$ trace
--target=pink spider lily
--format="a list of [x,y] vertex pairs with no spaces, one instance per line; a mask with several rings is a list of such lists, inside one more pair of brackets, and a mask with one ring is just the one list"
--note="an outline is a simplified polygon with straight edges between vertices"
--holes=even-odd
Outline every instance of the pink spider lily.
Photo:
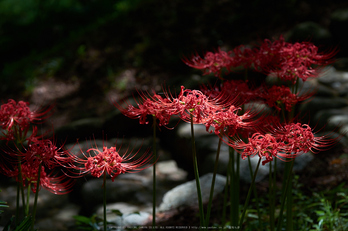
[[49,108],[33,111],[31,111],[29,107],[29,103],[22,101],[17,102],[13,99],[9,99],[7,104],[1,104],[0,113],[0,128],[7,131],[7,134],[3,130],[2,132],[6,137],[0,139],[12,140],[16,137],[20,139],[26,136],[30,123],[34,123],[41,122],[45,119],[50,115],[49,113],[53,106],[47,107]]
[[131,172],[137,172],[145,169],[151,166],[150,162],[152,158],[152,155],[148,155],[148,150],[141,156],[138,158],[134,157],[139,153],[140,149],[133,154],[132,155],[133,149],[128,154],[128,149],[122,154],[120,154],[121,146],[117,151],[116,147],[109,147],[103,146],[103,150],[101,152],[98,147],[87,149],[87,155],[83,153],[84,159],[70,153],[70,157],[73,161],[68,163],[67,167],[72,173],[72,177],[81,177],[89,173],[94,177],[100,178],[99,177],[106,173],[111,176],[112,182],[119,175],[124,173]]

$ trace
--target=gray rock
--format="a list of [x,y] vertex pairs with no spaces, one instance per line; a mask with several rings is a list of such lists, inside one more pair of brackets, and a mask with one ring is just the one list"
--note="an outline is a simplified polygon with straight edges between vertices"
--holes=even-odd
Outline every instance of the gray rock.
[[[198,206],[198,198],[197,194],[196,181],[192,179],[192,181],[187,182],[176,187],[169,191],[164,195],[163,200],[159,207],[159,211],[165,211],[173,209],[178,209],[179,207],[183,207]],[[202,198],[203,203],[207,203],[209,199],[210,192],[212,179],[213,175],[212,173],[200,177],[200,183]],[[226,183],[226,177],[217,174],[216,177],[214,189],[214,196],[216,196],[223,191]]]
[[[328,118],[326,115],[328,111],[339,111],[339,108],[343,108],[347,106],[348,104],[348,100],[344,98],[338,97],[326,98],[328,97],[312,97],[309,101],[302,103],[300,106],[301,117],[303,121],[308,121],[315,122],[319,121],[319,117],[324,124],[325,125]],[[323,124],[318,124],[320,128],[321,126],[322,128]],[[314,121],[310,119],[310,118],[314,118]],[[320,118],[324,116],[326,117],[324,118]]]
[[152,219],[152,215],[146,212],[139,212],[141,213],[136,213],[130,214],[123,216],[123,225],[127,227],[141,226],[145,225],[151,221]]
[[[332,130],[336,129],[337,131],[338,126],[342,126],[346,123],[341,118],[346,116],[348,112],[348,107],[344,107],[346,108],[336,109],[320,110],[312,117],[314,122],[316,123],[316,128],[319,129],[326,127],[327,130]],[[341,124],[338,123],[341,122]]]
[[[191,124],[189,123],[182,123],[178,125],[178,128],[177,133],[179,137],[186,138],[191,138]],[[200,124],[195,124],[193,125],[194,129],[194,133],[195,137],[199,137],[202,136],[207,135],[210,133],[206,131],[206,127],[204,125]]]

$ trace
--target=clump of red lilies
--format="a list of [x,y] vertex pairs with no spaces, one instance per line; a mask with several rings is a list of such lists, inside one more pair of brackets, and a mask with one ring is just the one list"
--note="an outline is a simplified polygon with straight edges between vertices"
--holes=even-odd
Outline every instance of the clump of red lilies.
[[[17,200],[17,211],[16,218],[20,217],[20,197],[25,211],[24,216],[29,217],[29,196],[24,197],[24,188],[35,193],[35,199],[31,225],[33,230],[38,194],[40,189],[44,188],[56,194],[65,194],[72,190],[74,179],[88,174],[98,178],[103,176],[104,204],[104,230],[107,230],[106,211],[106,180],[107,174],[113,182],[118,175],[129,172],[138,172],[154,164],[153,173],[153,228],[156,224],[156,171],[156,126],[168,126],[173,115],[191,124],[193,162],[197,188],[200,217],[200,225],[207,227],[211,224],[209,220],[220,148],[222,143],[226,143],[230,148],[230,160],[226,188],[229,192],[230,220],[226,222],[224,213],[222,222],[243,229],[244,218],[260,163],[270,166],[270,202],[270,230],[275,230],[275,198],[275,173],[271,170],[276,168],[277,159],[284,160],[287,164],[281,196],[281,207],[278,217],[278,231],[282,226],[285,200],[289,209],[292,205],[291,192],[292,169],[295,158],[310,151],[314,153],[329,148],[338,140],[327,136],[317,137],[309,124],[301,122],[294,113],[297,105],[313,96],[314,92],[300,92],[300,84],[312,77],[316,77],[324,66],[333,62],[334,51],[320,53],[318,47],[309,42],[294,43],[286,42],[283,36],[273,41],[267,39],[253,48],[243,45],[226,52],[219,48],[214,52],[208,52],[202,57],[196,54],[182,60],[189,66],[217,76],[221,82],[212,86],[203,86],[198,90],[181,86],[179,94],[174,94],[169,90],[163,88],[163,94],[139,91],[139,99],[135,99],[136,106],[127,101],[113,103],[124,115],[133,119],[139,119],[139,124],[148,124],[151,116],[153,120],[154,135],[153,156],[148,150],[138,158],[139,151],[121,151],[121,147],[113,146],[98,147],[94,145],[81,155],[75,154],[61,146],[57,146],[54,136],[47,138],[46,133],[39,135],[36,123],[41,123],[51,115],[52,106],[38,110],[31,110],[27,102],[10,100],[0,108],[0,139],[7,143],[2,149],[0,168],[1,173],[18,181]],[[219,141],[209,203],[205,214],[201,195],[193,124],[203,124],[207,131],[219,137]],[[258,158],[258,164],[255,170],[251,169],[252,183],[241,214],[239,207],[239,160]],[[278,84],[274,86],[264,82],[257,86],[246,73],[244,80],[225,79],[224,74],[236,71],[238,67],[258,72],[276,79]],[[287,223],[291,226],[292,216],[291,209],[287,211]],[[268,109],[254,110],[256,104]]]
[[[147,152],[139,158],[135,156],[139,151],[133,154],[132,151],[120,154],[120,150],[116,150],[116,147],[103,147],[103,151],[99,151],[98,147],[87,149],[88,157],[83,152],[84,158],[79,157],[63,147],[56,146],[54,138],[46,138],[46,134],[42,134],[38,135],[38,129],[35,123],[43,123],[49,116],[53,107],[52,106],[39,110],[31,110],[27,102],[19,101],[18,103],[14,100],[10,99],[6,104],[1,105],[0,112],[0,121],[1,133],[0,140],[6,141],[6,146],[2,147],[0,167],[0,172],[6,176],[13,178],[18,182],[17,193],[17,199],[16,220],[12,227],[20,227],[29,220],[30,227],[25,227],[29,230],[34,228],[35,217],[39,191],[43,188],[55,194],[65,194],[70,192],[73,188],[75,178],[83,176],[88,173],[95,177],[99,177],[104,174],[104,189],[105,187],[106,172],[111,176],[113,182],[115,177],[122,173],[140,171],[150,166],[149,161],[153,157]],[[35,195],[33,211],[30,214],[29,207],[29,197],[31,190]],[[21,224],[19,220],[23,215],[25,219]],[[27,188],[27,197],[24,196],[24,189]],[[22,199],[22,209],[20,207],[20,196]],[[106,231],[106,217],[104,221]],[[21,209],[24,213],[20,213]]]
[[[320,52],[317,46],[309,42],[294,43],[286,42],[283,36],[279,38],[273,41],[266,39],[258,45],[253,48],[243,45],[237,47],[229,51],[223,51],[220,47],[214,52],[208,52],[202,57],[197,54],[183,59],[184,63],[191,67],[202,70],[204,75],[213,74],[221,80],[221,84],[216,84],[212,87],[202,86],[200,90],[191,90],[182,86],[179,95],[174,95],[169,91],[163,88],[163,94],[139,92],[140,100],[135,100],[138,105],[134,106],[128,102],[115,103],[116,107],[125,115],[133,119],[139,119],[140,124],[148,123],[147,116],[152,116],[159,126],[168,125],[171,116],[177,116],[182,120],[191,124],[193,159],[195,163],[194,131],[192,124],[204,124],[208,132],[216,134],[220,140],[230,146],[231,152],[230,157],[235,163],[230,164],[232,171],[228,171],[230,181],[225,184],[230,186],[231,208],[229,225],[242,228],[247,204],[250,197],[250,190],[248,195],[242,215],[239,214],[239,194],[236,189],[239,183],[239,170],[233,166],[239,166],[239,160],[257,156],[263,165],[269,164],[271,170],[274,157],[288,163],[287,172],[288,179],[284,181],[282,198],[284,202],[290,188],[288,185],[291,180],[293,162],[296,157],[310,151],[314,153],[329,148],[338,140],[327,136],[316,137],[312,128],[307,123],[301,123],[294,114],[297,105],[314,95],[314,91],[300,92],[299,86],[309,78],[318,76],[323,66],[332,63],[336,51]],[[243,80],[224,79],[224,75],[242,69],[258,72],[270,77],[277,79],[277,85],[271,85],[264,82],[258,86],[245,75]],[[200,189],[198,168],[194,162],[200,211],[201,226],[210,226],[209,220],[211,200],[205,216],[200,199]],[[262,104],[269,110],[254,110],[249,106]],[[282,212],[279,218],[279,228],[282,221]],[[274,208],[270,213],[270,218],[274,217]],[[254,181],[258,169],[258,165],[253,176]],[[221,142],[220,141],[217,155],[218,159]],[[291,205],[291,198],[286,202]],[[269,228],[274,231],[274,225]],[[274,181],[276,177],[269,177]],[[276,182],[269,182],[272,186]],[[292,223],[291,218],[287,222]]]

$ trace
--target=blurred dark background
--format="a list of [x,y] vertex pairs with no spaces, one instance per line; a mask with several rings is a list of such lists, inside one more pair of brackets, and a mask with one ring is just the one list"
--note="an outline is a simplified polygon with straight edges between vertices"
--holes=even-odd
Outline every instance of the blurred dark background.
[[[29,101],[33,106],[43,106],[55,103],[56,113],[52,118],[55,129],[85,118],[95,118],[106,117],[116,110],[112,102],[132,96],[136,89],[160,91],[163,85],[178,89],[184,84],[187,88],[210,80],[215,81],[215,77],[209,76],[201,77],[201,72],[185,65],[181,59],[196,52],[200,54],[222,47],[227,50],[242,44],[254,44],[266,38],[278,38],[283,33],[294,42],[308,40],[327,48],[339,47],[338,57],[344,55],[348,49],[345,43],[347,21],[332,18],[335,12],[348,6],[347,1],[298,1],[294,0],[278,1],[265,1],[219,0],[215,1],[203,0],[174,0],[168,1],[148,0],[0,0],[0,101],[5,102],[10,98]],[[135,134],[129,128],[120,126],[118,130],[122,134]],[[304,23],[309,25],[304,28],[295,29]]]

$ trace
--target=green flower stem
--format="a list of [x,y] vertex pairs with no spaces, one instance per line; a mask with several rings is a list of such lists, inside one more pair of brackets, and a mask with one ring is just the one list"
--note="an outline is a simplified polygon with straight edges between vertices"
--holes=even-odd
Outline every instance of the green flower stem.
[[[41,173],[42,163],[39,164],[38,172],[38,176],[36,186],[35,198],[34,203],[32,217],[32,230],[34,230],[35,219],[37,207],[38,196],[40,187],[40,183]],[[28,191],[30,191],[30,187],[28,187]],[[28,203],[29,205],[29,200]]]
[[208,227],[209,225],[209,221],[211,209],[212,202],[214,191],[215,182],[218,166],[219,157],[221,144],[222,144],[222,140],[220,138],[219,141],[217,151],[216,158],[214,166],[214,170],[213,175],[211,187],[209,201],[207,210],[207,214],[205,220],[205,226]]
[[[292,209],[293,205],[292,204],[293,200],[292,191],[292,187],[288,187],[286,191],[287,196],[286,203],[287,208],[286,211],[286,230],[288,231],[292,231],[293,229],[293,216]],[[292,186],[292,182],[293,176],[292,171],[292,166],[291,166],[291,170],[289,172],[288,179],[288,184]],[[290,161],[293,163],[294,161],[295,160]]]
[[203,226],[204,226],[204,211],[203,207],[201,191],[200,184],[198,168],[196,151],[195,142],[194,132],[193,123],[193,116],[191,113],[191,136],[192,140],[191,141],[192,145],[193,161],[194,171],[196,182],[197,191],[199,208],[200,218],[200,225]]
[[[17,218],[16,218],[18,222],[19,214],[19,207],[20,195],[21,193],[22,201],[22,205],[24,209],[26,207],[24,191],[22,172],[21,163],[21,158],[22,157],[18,156],[18,171],[19,183],[17,185],[17,205],[16,210]],[[19,147],[20,143],[18,141],[17,143],[17,147]],[[25,216],[28,216],[28,213],[25,213]]]
[[31,184],[28,184],[27,193],[27,202],[25,208],[24,206],[25,210],[25,215],[28,216],[29,214],[29,207],[30,203],[29,202],[30,198]]
[[[261,225],[261,221],[259,204],[258,195],[254,184],[253,187],[254,196],[256,199],[256,206],[258,217],[259,225]],[[248,162],[250,173],[251,179],[253,176],[253,172],[251,164],[250,156],[248,156]]]
[[17,182],[17,190],[16,205],[16,211],[15,224],[18,225],[19,223],[19,209],[20,193],[20,182]]
[[[230,190],[230,221],[232,226],[236,226],[238,225],[239,213],[239,179],[239,161],[238,154],[236,154],[236,159],[235,157],[235,153],[233,147],[229,147],[231,163],[231,172],[230,177],[231,175]],[[236,162],[236,167],[235,165]]]
[[[276,175],[275,168],[273,172],[272,171],[272,162],[273,164],[272,160],[270,163],[269,161],[269,208],[270,226],[270,231],[274,231],[275,227],[275,215],[274,217],[275,209],[275,173]],[[274,162],[274,165],[276,165],[276,162]],[[274,161],[276,161],[276,157],[275,159]]]
[[[228,186],[231,182],[230,181],[230,171],[227,171],[226,178],[225,191],[224,195],[224,199],[222,215],[222,224],[224,227],[226,220],[226,212],[228,192]],[[232,162],[230,158],[228,164],[228,169],[231,169]]]
[[153,116],[153,153],[154,157],[153,168],[153,214],[152,229],[155,230],[156,222],[156,164],[157,156],[156,139],[156,118],[157,117]]
[[[17,190],[16,207],[16,223],[17,225],[20,219],[19,217],[20,215],[20,207],[19,205],[20,197],[22,197],[22,204],[23,208],[26,208],[26,206],[24,192],[23,181],[22,172],[21,163],[21,159],[22,158],[18,157],[18,175],[19,181],[17,184]],[[28,211],[27,213],[25,209],[25,216],[28,216]]]
[[[278,220],[277,231],[280,231],[281,229],[282,224],[283,220],[283,213],[285,205],[285,201],[288,193],[287,194],[288,189],[291,193],[291,191],[289,188],[292,173],[293,163],[294,165],[294,160],[290,161],[292,162],[287,162],[288,164],[287,163],[286,167],[288,166],[287,170],[286,168],[287,179],[284,183],[283,185],[282,192],[281,203],[281,207]],[[289,165],[289,163],[290,164],[290,168]],[[285,183],[285,187],[284,185]]]
[[243,212],[241,216],[239,228],[241,229],[241,228],[243,224],[244,217],[246,213],[247,207],[249,203],[250,198],[252,189],[254,186],[256,177],[259,167],[259,166],[261,162],[261,158],[260,157],[256,168],[255,171],[251,184],[249,189],[245,203],[243,208]]
[[107,229],[107,225],[106,210],[106,171],[104,171],[103,182],[103,210],[104,220],[103,218],[104,231],[108,230]]

